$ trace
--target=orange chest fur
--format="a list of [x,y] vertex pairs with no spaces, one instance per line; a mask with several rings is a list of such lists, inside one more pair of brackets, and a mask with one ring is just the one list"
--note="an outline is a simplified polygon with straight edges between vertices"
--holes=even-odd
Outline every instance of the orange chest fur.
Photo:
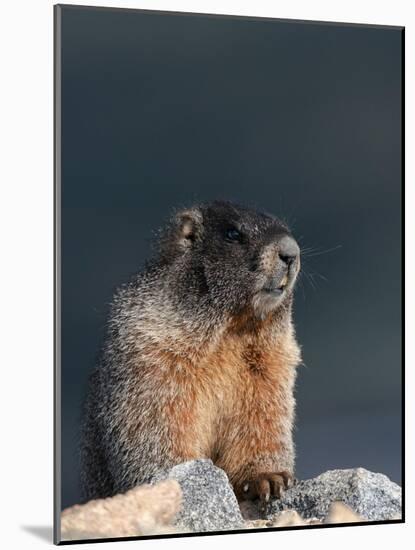
[[182,356],[166,353],[161,357],[159,386],[163,388],[163,397],[159,402],[160,412],[168,418],[175,444],[181,448],[188,439],[186,434],[193,433],[192,444],[180,451],[185,456],[193,456],[189,449],[197,456],[215,456],[223,442],[227,439],[229,430],[244,431],[250,426],[268,426],[287,416],[287,408],[290,404],[293,381],[295,377],[295,368],[297,348],[295,342],[288,339],[279,341],[266,338],[228,334],[223,337],[213,349],[205,350],[201,349],[196,360]]
[[212,407],[218,407],[220,414],[229,414],[234,415],[239,410],[246,408],[247,404],[259,399],[264,403],[273,403],[281,396],[291,389],[291,383],[295,375],[296,347],[290,348],[289,342],[281,342],[258,338],[250,338],[236,337],[229,335],[222,340],[215,350],[205,356],[198,364],[193,366],[193,388],[199,402],[211,401]]

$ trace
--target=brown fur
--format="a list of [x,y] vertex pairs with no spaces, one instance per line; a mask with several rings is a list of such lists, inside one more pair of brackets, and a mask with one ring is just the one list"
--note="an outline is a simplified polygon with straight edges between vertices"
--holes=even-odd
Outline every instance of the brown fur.
[[152,363],[162,366],[163,377],[160,381],[160,387],[169,388],[172,398],[165,403],[165,412],[170,420],[173,454],[187,460],[203,457],[212,459],[227,472],[231,482],[236,486],[254,477],[258,469],[256,461],[260,459],[260,470],[281,471],[288,467],[285,463],[277,465],[272,457],[286,454],[287,440],[291,433],[294,410],[291,396],[296,366],[300,360],[299,350],[290,327],[285,332],[274,334],[275,328],[269,315],[264,321],[248,321],[245,315],[233,321],[214,349],[199,348],[194,361],[186,357],[178,358],[175,353],[154,349],[151,355]]

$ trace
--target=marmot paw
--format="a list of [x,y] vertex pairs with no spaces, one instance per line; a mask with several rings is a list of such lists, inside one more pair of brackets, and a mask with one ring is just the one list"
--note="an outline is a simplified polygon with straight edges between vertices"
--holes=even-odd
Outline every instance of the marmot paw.
[[280,498],[285,490],[292,486],[294,481],[293,475],[287,471],[283,471],[281,472],[264,472],[256,475],[255,478],[248,480],[238,487],[237,494],[241,499],[254,499],[259,498],[261,503],[261,509],[265,509],[266,506],[271,497]]

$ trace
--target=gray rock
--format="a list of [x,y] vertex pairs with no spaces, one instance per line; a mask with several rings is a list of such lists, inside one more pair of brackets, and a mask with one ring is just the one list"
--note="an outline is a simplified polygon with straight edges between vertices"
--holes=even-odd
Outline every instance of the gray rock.
[[371,472],[361,468],[355,469],[337,470],[328,471],[315,478],[299,482],[285,493],[281,499],[271,501],[267,511],[267,518],[283,510],[296,510],[303,518],[310,518],[315,517],[321,519],[325,518],[331,502],[340,501],[347,505],[364,519],[374,521],[401,518],[401,488],[385,475]]
[[213,465],[212,461],[208,459],[199,459],[179,464],[160,477],[164,479],[174,479],[178,481],[183,493],[183,506],[176,518],[176,525],[180,528],[197,532],[236,529],[244,527],[244,522],[234,493],[225,472]]

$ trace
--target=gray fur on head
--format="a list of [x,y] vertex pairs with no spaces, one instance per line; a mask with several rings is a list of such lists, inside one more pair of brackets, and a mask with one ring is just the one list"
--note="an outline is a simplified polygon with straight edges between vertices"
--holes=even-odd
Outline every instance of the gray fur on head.
[[[253,307],[254,314],[262,315],[261,307],[268,313],[279,306],[289,306],[294,281],[297,273],[293,273],[291,284],[286,290],[282,300],[263,300],[261,304],[257,293],[266,283],[270,276],[263,267],[263,254],[276,245],[280,237],[291,234],[286,224],[273,216],[227,202],[214,202],[178,211],[161,233],[158,249],[159,253],[154,263],[167,268],[169,284],[175,286],[174,296],[179,299],[181,307],[190,303],[190,316],[195,314],[194,303],[203,303],[203,308],[210,306],[215,316],[219,314],[235,314],[247,308]],[[228,231],[237,231],[239,235],[231,241],[227,236]],[[272,276],[278,277],[278,268]],[[203,315],[207,315],[204,308]]]

